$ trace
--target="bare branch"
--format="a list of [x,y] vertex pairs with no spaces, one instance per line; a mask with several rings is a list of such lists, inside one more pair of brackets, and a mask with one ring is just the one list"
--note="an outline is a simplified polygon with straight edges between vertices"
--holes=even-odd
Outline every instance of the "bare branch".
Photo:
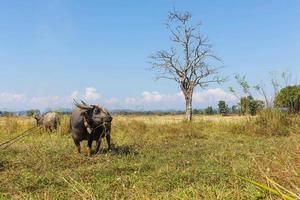
[[168,51],[159,51],[150,57],[152,61],[152,68],[160,72],[162,74],[156,78],[159,79],[167,79],[176,81],[179,85],[185,97],[186,101],[188,101],[187,108],[191,109],[191,102],[194,89],[197,86],[206,87],[211,83],[221,83],[225,81],[225,78],[221,78],[218,73],[221,67],[215,67],[212,63],[221,60],[212,52],[212,47],[209,43],[208,39],[199,33],[199,29],[200,23],[194,25],[190,25],[190,21],[192,16],[189,12],[184,12],[182,13],[174,11],[169,13],[169,17],[166,26],[170,33],[170,40],[176,45]]
[[155,78],[157,79],[155,80],[164,79],[173,80],[179,83],[180,83],[180,80],[178,78],[174,77],[163,76],[159,76]]
[[240,99],[242,97],[238,95],[234,88],[230,86],[229,89],[230,92],[238,99]]

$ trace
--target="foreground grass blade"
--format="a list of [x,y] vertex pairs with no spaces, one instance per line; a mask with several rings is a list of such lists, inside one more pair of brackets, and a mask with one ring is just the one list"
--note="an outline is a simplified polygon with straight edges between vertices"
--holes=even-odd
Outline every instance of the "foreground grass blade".
[[272,188],[266,185],[252,180],[238,175],[234,175],[237,177],[247,182],[253,184],[251,185],[255,185],[255,186],[260,188],[273,194],[281,197],[284,199],[289,200],[294,200],[297,198],[284,194],[283,194]]

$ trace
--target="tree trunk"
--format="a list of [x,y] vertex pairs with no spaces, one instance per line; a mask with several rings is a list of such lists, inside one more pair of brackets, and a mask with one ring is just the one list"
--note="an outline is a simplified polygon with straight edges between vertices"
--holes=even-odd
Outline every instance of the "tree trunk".
[[186,119],[187,121],[191,121],[192,119],[192,95],[189,95],[185,97],[186,105]]

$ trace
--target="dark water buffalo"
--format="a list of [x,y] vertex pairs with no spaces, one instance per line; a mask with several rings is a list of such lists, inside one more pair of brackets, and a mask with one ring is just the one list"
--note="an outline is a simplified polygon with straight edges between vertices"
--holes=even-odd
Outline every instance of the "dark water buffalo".
[[49,112],[51,113],[47,113],[41,116],[37,115],[35,115],[36,123],[37,121],[37,126],[43,127],[47,130],[46,131],[54,132],[52,131],[57,131],[60,124],[60,118],[58,114],[53,112]]
[[83,139],[88,141],[88,151],[90,156],[91,154],[92,141],[97,141],[95,153],[99,151],[101,143],[102,137],[106,137],[109,150],[111,147],[110,140],[110,136],[111,124],[112,118],[110,114],[106,109],[99,105],[88,105],[82,101],[82,104],[80,104],[74,100],[75,108],[72,113],[70,119],[70,125],[72,137],[79,153],[81,152],[80,143]]

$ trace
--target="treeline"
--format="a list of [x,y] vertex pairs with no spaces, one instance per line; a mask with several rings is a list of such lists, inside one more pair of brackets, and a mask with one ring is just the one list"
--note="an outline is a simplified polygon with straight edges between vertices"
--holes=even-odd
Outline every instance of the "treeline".
[[31,110],[19,111],[12,112],[10,111],[0,111],[0,116],[32,116],[36,114],[40,114],[41,113],[40,110],[36,109],[29,109]]
[[224,116],[231,114],[235,114],[244,115],[249,114],[253,116],[257,114],[258,111],[263,109],[264,107],[265,109],[265,105],[263,101],[254,99],[252,96],[248,96],[246,97],[242,97],[241,96],[240,101],[237,105],[233,105],[233,106],[229,108],[225,101],[219,101],[218,106],[218,113]]
[[[0,116],[4,117],[7,116],[5,117],[14,116],[26,116],[30,117],[35,115],[39,115],[43,113],[42,112],[38,109],[28,109],[30,110],[18,111],[13,111],[15,112],[7,111],[0,111]],[[44,113],[51,112],[55,112],[61,114],[71,114],[71,111],[70,111],[66,109],[64,110],[48,110],[45,112]]]
[[[117,111],[113,111],[112,114],[121,115],[161,115],[159,116],[168,115],[181,115],[185,114],[185,111],[181,110],[176,110],[178,111]],[[193,109],[193,114],[204,115],[212,115],[221,114],[218,109],[211,106],[206,107],[208,108],[198,109]],[[238,110],[235,107],[237,106],[233,106],[228,110],[228,114],[239,114]]]

